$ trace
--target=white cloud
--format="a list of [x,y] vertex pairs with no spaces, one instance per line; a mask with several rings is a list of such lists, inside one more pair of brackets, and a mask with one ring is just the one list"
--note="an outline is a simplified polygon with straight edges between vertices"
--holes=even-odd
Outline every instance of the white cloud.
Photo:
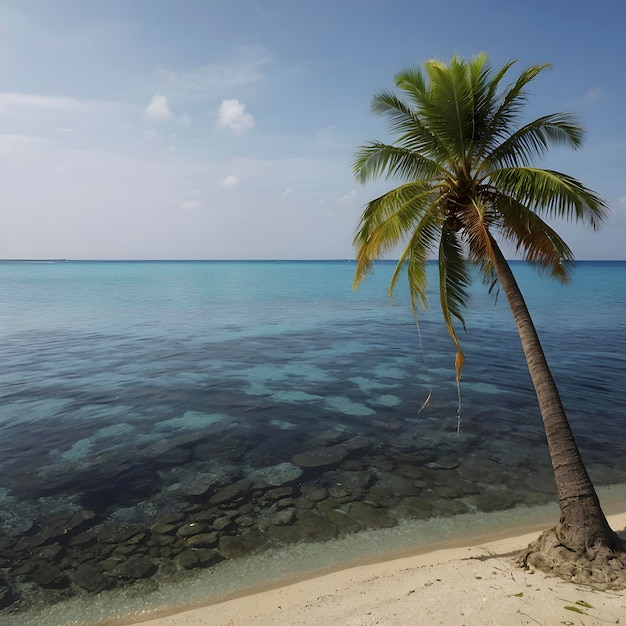
[[253,116],[245,112],[245,105],[237,99],[223,99],[219,108],[219,122],[220,126],[228,128],[237,133],[242,133],[250,129],[254,124],[254,120]]
[[152,129],[146,129],[143,133],[143,141],[147,142],[151,142],[157,140],[159,137],[159,133],[156,131]]
[[351,191],[337,198],[337,203],[341,204],[345,204],[350,202],[356,195],[357,193],[356,189],[352,189]]
[[[77,132],[75,128],[70,128],[63,122],[59,123],[58,117],[89,114],[104,115],[124,113],[134,108],[130,106],[119,102],[108,101],[80,100],[75,98],[21,93],[0,93],[0,116],[12,116],[29,119],[45,119],[48,127],[56,131]],[[71,117],[71,124],[76,123],[76,117]]]
[[146,118],[156,121],[166,120],[170,119],[173,115],[166,97],[158,93],[155,93],[145,111]]
[[64,133],[73,134],[79,134],[77,133],[80,132],[75,129],[67,127],[55,126],[50,126],[51,130],[52,130]]
[[63,97],[43,96],[27,94],[13,93],[0,93],[0,113],[5,114],[12,110],[19,109],[26,109],[43,111],[50,110],[61,110],[70,111],[82,108],[81,102],[72,98]]
[[202,192],[197,189],[192,192],[191,197],[186,200],[180,205],[180,209],[184,211],[195,211],[202,208],[203,204],[200,199]]
[[266,49],[260,46],[238,47],[231,58],[223,63],[208,64],[188,72],[179,72],[163,69],[159,70],[163,90],[174,95],[179,99],[204,99],[209,98],[241,86],[262,81],[265,77],[264,69],[269,63],[271,59]]
[[240,180],[234,175],[230,174],[232,175],[229,175],[224,179],[222,183],[222,187],[225,189],[232,189],[236,187],[240,184]]
[[321,130],[316,133],[313,141],[313,145],[318,149],[327,150],[330,148],[334,148],[338,145],[335,138],[336,132],[336,127],[332,125],[328,127]]
[[13,151],[23,146],[41,144],[42,142],[41,138],[26,135],[16,134],[0,134],[0,153],[4,152],[5,153]]
[[289,187],[285,189],[282,194],[283,197],[287,197],[293,194],[293,191],[291,187]]

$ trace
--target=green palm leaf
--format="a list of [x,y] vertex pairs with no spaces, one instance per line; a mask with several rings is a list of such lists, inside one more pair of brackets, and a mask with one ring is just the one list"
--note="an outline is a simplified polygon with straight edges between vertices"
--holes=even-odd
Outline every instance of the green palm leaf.
[[486,156],[480,170],[488,170],[503,167],[513,167],[529,165],[546,153],[551,145],[565,145],[576,148],[580,146],[583,139],[583,129],[575,123],[573,116],[567,113],[558,113],[541,117],[526,125],[510,135]]
[[436,177],[442,171],[439,165],[421,154],[410,149],[402,147],[392,146],[380,143],[371,143],[359,148],[356,154],[353,168],[354,174],[360,182],[364,182],[381,177],[389,178],[393,177],[405,180],[418,180],[423,179],[428,180]]
[[548,217],[579,221],[591,228],[598,228],[601,222],[607,215],[607,207],[598,195],[585,187],[577,180],[567,175],[551,170],[526,167],[508,167],[490,173],[489,181],[492,187],[511,197],[535,211]]
[[406,269],[412,305],[415,315],[417,316],[417,300],[425,311],[428,307],[427,290],[428,286],[427,271],[428,262],[440,237],[440,228],[436,204],[432,203],[425,211],[422,218],[416,226],[405,248],[401,254],[390,282],[388,293],[391,298],[402,269]]
[[421,182],[417,182],[404,185],[394,189],[369,203],[364,211],[361,222],[354,239],[354,244],[358,251],[354,287],[356,288],[363,278],[372,270],[374,261],[378,259],[386,252],[398,245],[407,234],[413,231],[419,223],[432,201],[432,191],[430,187]]
[[559,235],[534,212],[509,197],[499,197],[499,207],[502,217],[501,231],[504,237],[512,243],[517,251],[520,251],[524,260],[537,267],[548,272],[551,277],[566,283],[570,278],[574,268],[574,256],[568,245]]

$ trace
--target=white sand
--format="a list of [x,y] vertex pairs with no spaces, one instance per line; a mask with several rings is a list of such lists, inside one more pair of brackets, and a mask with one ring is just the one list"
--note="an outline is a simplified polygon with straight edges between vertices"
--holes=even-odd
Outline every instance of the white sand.
[[[141,622],[145,626],[315,626],[431,625],[438,624],[449,626],[522,625],[528,624],[584,626],[626,623],[626,592],[599,591],[517,568],[508,554],[524,547],[539,535],[533,533],[476,545],[442,550],[380,563],[355,567],[212,605]],[[610,525],[622,535],[626,527],[626,513],[609,516]]]

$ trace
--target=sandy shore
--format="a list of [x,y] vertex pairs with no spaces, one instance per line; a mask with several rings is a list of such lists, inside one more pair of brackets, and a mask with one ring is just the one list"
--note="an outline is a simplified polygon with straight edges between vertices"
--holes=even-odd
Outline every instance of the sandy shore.
[[[471,626],[540,624],[547,626],[564,624],[572,626],[626,623],[626,591],[616,592],[597,591],[516,567],[509,553],[524,547],[539,534],[534,532],[515,537],[350,568],[277,588],[155,619],[137,620],[145,626],[263,626],[330,625],[353,626],[434,624]],[[610,525],[626,539],[626,513],[609,516]]]

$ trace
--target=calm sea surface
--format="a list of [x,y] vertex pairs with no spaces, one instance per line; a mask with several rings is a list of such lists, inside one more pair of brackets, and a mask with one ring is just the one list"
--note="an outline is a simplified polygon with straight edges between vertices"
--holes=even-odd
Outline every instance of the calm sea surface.
[[[351,290],[354,264],[347,262],[0,262],[0,573],[13,602],[4,614],[19,620],[32,607],[102,592],[114,594],[119,581],[140,581],[148,591],[226,560],[303,542],[321,542],[349,536],[360,530],[401,526],[405,521],[454,518],[538,506],[554,499],[554,488],[539,414],[516,331],[503,294],[496,302],[477,281],[466,317],[461,436],[456,437],[457,407],[453,350],[433,291],[432,310],[420,315],[421,346],[404,284],[399,285],[391,307],[385,293],[394,265],[382,262],[356,293]],[[512,265],[532,314],[585,461],[596,484],[626,483],[626,262],[579,262],[572,283],[564,287],[537,275],[521,262]],[[432,397],[425,410],[418,411],[432,388]],[[120,561],[137,565],[124,571]],[[193,524],[205,524],[194,535]]]

